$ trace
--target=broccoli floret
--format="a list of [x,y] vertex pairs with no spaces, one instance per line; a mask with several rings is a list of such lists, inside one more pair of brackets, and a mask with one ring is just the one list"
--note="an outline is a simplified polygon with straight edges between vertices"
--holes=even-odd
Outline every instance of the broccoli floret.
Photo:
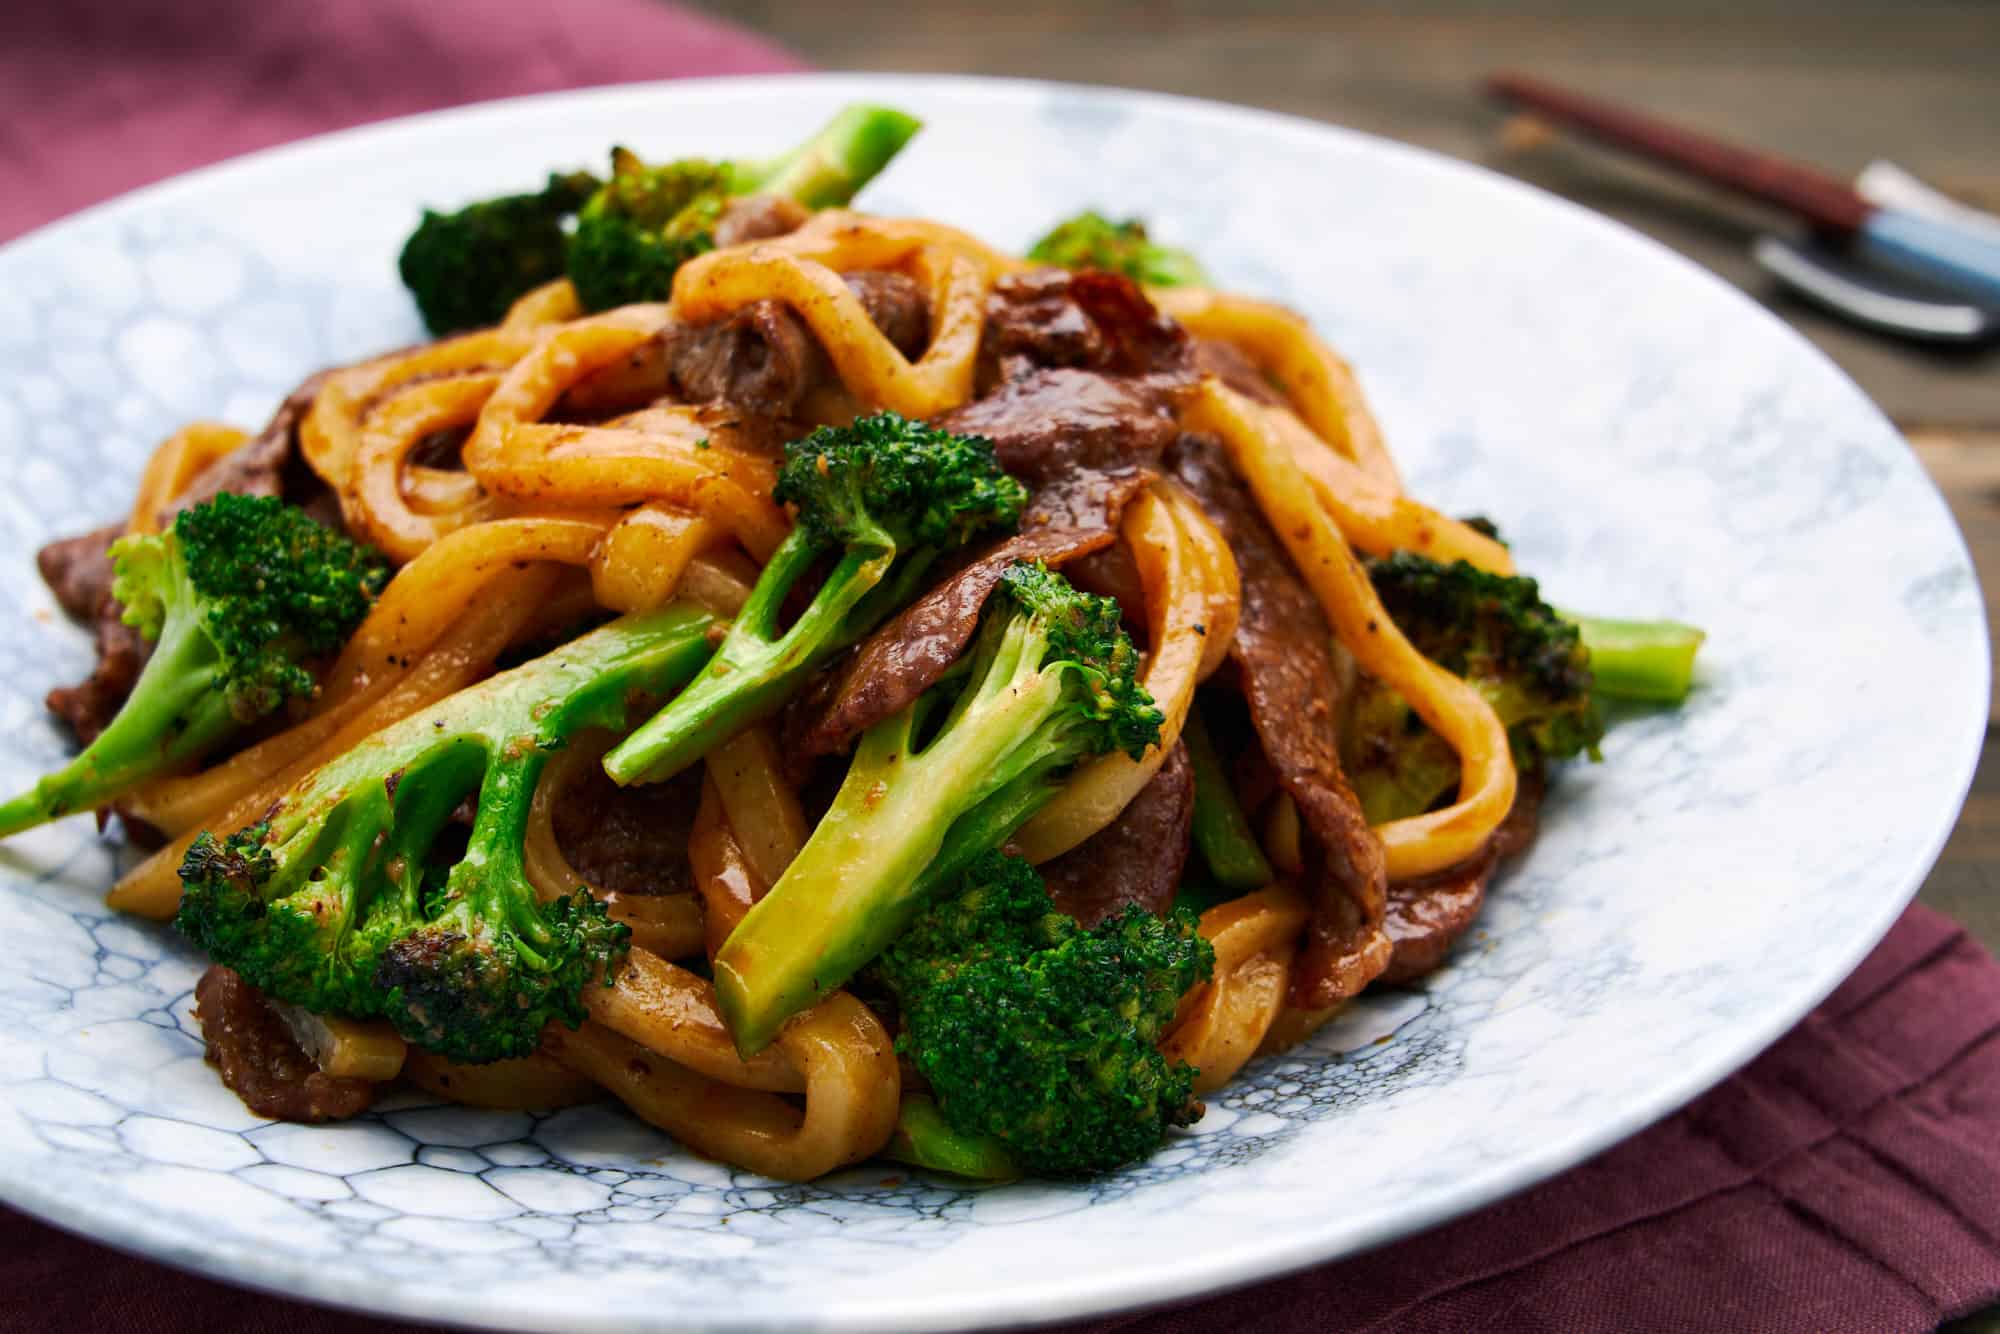
[[[816,667],[866,633],[913,593],[936,559],[990,526],[1012,526],[1026,500],[1026,488],[999,468],[990,440],[953,434],[885,412],[839,428],[823,427],[788,445],[773,497],[797,507],[796,526],[769,561],[709,667],[691,687],[605,757],[606,772],[620,784],[664,780],[696,760],[713,745],[781,705]],[[809,604],[781,633],[778,619],[799,580],[828,557],[835,562]]]
[[[1604,727],[1593,699],[1590,656],[1576,629],[1542,601],[1534,579],[1488,573],[1460,560],[1447,565],[1405,551],[1368,563],[1374,587],[1390,617],[1423,655],[1481,690],[1508,731],[1518,764],[1525,769],[1587,753],[1594,758]],[[1422,814],[1455,789],[1460,771],[1451,745],[1427,727],[1397,692],[1371,677],[1358,681],[1342,743],[1347,773],[1371,823]]]
[[1086,211],[1058,224],[1031,247],[1027,258],[1073,270],[1095,269],[1122,274],[1140,283],[1156,286],[1207,286],[1211,280],[1199,262],[1188,251],[1158,244],[1149,238],[1145,224],[1137,218],[1116,223],[1093,211]]
[[884,168],[922,124],[915,118],[888,108],[857,104],[844,108],[817,135],[789,153],[766,162],[717,162],[687,158],[654,166],[623,147],[613,150],[611,180],[584,205],[569,247],[567,270],[584,308],[595,311],[638,302],[667,300],[674,273],[682,263],[715,247],[713,231],[730,197],[761,193],[786,197],[812,210],[845,204]]
[[1188,911],[1160,919],[1133,905],[1089,930],[1055,909],[1039,875],[1022,859],[989,852],[967,868],[960,891],[927,907],[881,957],[878,971],[896,995],[904,1025],[897,1047],[929,1082],[948,1125],[965,1135],[992,1137],[1023,1167],[1040,1174],[1073,1175],[1105,1171],[1143,1157],[1159,1146],[1168,1128],[1194,1119],[1193,1067],[1163,1057],[1156,1043],[1187,990],[1211,977],[1215,955]]
[[543,191],[479,201],[449,214],[426,210],[419,225],[405,244],[398,261],[399,274],[414,298],[427,328],[436,335],[496,324],[515,300],[537,286],[565,276],[568,220],[601,187],[598,179],[588,172],[551,175]]
[[865,732],[831,806],[791,866],[737,926],[713,961],[720,1007],[741,1052],[752,1053],[766,1045],[783,1021],[843,982],[896,937],[939,887],[951,883],[978,854],[998,847],[1057,791],[1060,781],[1078,761],[1115,750],[1138,756],[1158,740],[1163,715],[1134,676],[1139,656],[1121,627],[1117,602],[1081,592],[1041,565],[1017,564],[1006,569],[972,646],[947,675],[908,707]]
[[[1405,551],[1368,563],[1372,581],[1387,611],[1421,653],[1481,689],[1508,730],[1517,765],[1530,770],[1584,753],[1596,760],[1604,729],[1594,696],[1676,704],[1686,697],[1703,631],[1676,622],[1611,620],[1559,611],[1543,601],[1534,579],[1485,573],[1462,561],[1446,565]],[[1377,823],[1424,813],[1455,790],[1459,777],[1458,759],[1450,746],[1427,727],[1396,690],[1363,676],[1353,692],[1342,745],[1345,767],[1370,821]],[[1466,521],[1497,540],[1498,532],[1488,519]]]
[[384,558],[275,499],[225,493],[181,512],[164,534],[123,536],[112,545],[114,595],[124,608],[123,619],[156,645],[123,706],[100,735],[65,767],[42,778],[33,789],[0,806],[0,838],[114,799],[143,782],[198,759],[291,697],[311,696],[318,687],[308,663],[341,648],[388,577]]
[[652,168],[622,146],[613,150],[611,180],[583,207],[565,266],[584,309],[596,311],[639,302],[665,300],[670,295],[673,275],[684,262],[714,248],[713,229],[732,190],[728,165],[688,158]]
[[[482,682],[377,733],[299,782],[256,826],[222,837],[201,833],[184,859],[178,926],[192,940],[266,993],[315,1012],[388,1020],[406,1039],[458,1062],[477,1063],[528,1054],[546,1022],[581,1023],[583,988],[622,959],[629,934],[588,891],[540,902],[525,873],[523,843],[535,788],[549,756],[585,729],[622,727],[634,698],[660,695],[686,681],[707,657],[709,614],[678,605],[620,619],[560,649]],[[476,794],[477,808],[463,854],[452,857],[442,836],[460,802]]]

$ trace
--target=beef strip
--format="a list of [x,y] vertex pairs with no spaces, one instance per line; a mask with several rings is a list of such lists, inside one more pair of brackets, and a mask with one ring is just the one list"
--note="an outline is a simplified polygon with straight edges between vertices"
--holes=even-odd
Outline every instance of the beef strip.
[[1524,769],[1510,814],[1475,856],[1458,865],[1412,881],[1393,883],[1388,887],[1385,929],[1393,948],[1392,960],[1376,981],[1393,985],[1412,983],[1439,967],[1458,938],[1476,918],[1483,903],[1487,886],[1502,861],[1525,849],[1534,839],[1545,784],[1541,773]]
[[1146,594],[1141,574],[1128,544],[1115,543],[1066,563],[1063,568],[1064,576],[1079,589],[1099,596],[1108,597],[1119,603],[1126,628],[1136,644],[1146,647]]
[[111,587],[115,575],[107,549],[123,532],[123,524],[114,524],[74,537],[56,540],[43,547],[36,556],[39,573],[65,612],[74,619],[83,620],[94,616]]
[[1254,400],[1275,406],[1289,406],[1282,394],[1242,351],[1233,344],[1219,340],[1202,338],[1194,341],[1193,353],[1194,365],[1201,374],[1214,376],[1230,388]]
[[1339,680],[1331,654],[1332,634],[1315,599],[1292,569],[1283,547],[1213,442],[1185,436],[1171,455],[1175,475],[1195,495],[1234,551],[1241,574],[1241,610],[1231,656],[1254,729],[1280,784],[1296,803],[1313,844],[1314,861],[1307,878],[1314,909],[1295,976],[1291,1003],[1298,1008],[1322,1009],[1358,992],[1388,964],[1391,946],[1384,930],[1386,865],[1382,845],[1372,833],[1339,765],[1337,726]]
[[906,358],[919,358],[930,343],[930,314],[928,298],[917,281],[899,272],[870,270],[845,274],[844,281],[857,297],[871,320],[884,335]]
[[1143,472],[1119,475],[1085,472],[1036,493],[1018,534],[998,541],[938,583],[868,637],[832,671],[801,696],[791,712],[787,729],[789,756],[797,763],[842,750],[860,733],[907,706],[944,675],[970,644],[985,604],[1009,564],[1036,560],[1055,566],[1111,544],[1123,507],[1148,478]]
[[1061,269],[1040,269],[1003,277],[989,297],[981,354],[991,360],[1001,380],[1017,379],[1037,369],[1078,368],[1129,376],[1163,376],[1192,382],[1191,348],[1184,330],[1158,312],[1130,278],[1102,272],[1071,273]]
[[776,416],[789,416],[803,395],[826,376],[825,356],[809,328],[786,304],[760,299],[709,325],[675,325],[662,336],[669,385],[681,398],[697,402],[721,401],[748,411]]
[[[739,409],[779,416],[789,415],[806,393],[831,377],[831,367],[809,327],[786,303],[759,300],[707,325],[671,323],[620,361],[583,379],[567,393],[557,415],[570,419],[593,420],[629,410],[669,395],[696,402],[721,401]],[[902,273],[862,270],[844,278],[878,328],[905,356],[918,357],[929,342],[929,303],[919,284]]]
[[565,786],[551,809],[556,844],[577,874],[593,888],[629,895],[672,894],[695,888],[687,846],[701,791],[702,770],[698,765],[663,783],[620,788],[595,764]]
[[196,1014],[205,1040],[207,1061],[217,1066],[221,1079],[255,1115],[283,1121],[313,1123],[348,1119],[368,1109],[378,1086],[365,1080],[327,1076],[316,1067],[260,993],[233,970],[218,964],[205,971],[196,986]]
[[1133,903],[1156,915],[1164,914],[1174,897],[1190,845],[1194,797],[1193,773],[1184,744],[1177,741],[1156,773],[1112,822],[1074,849],[1039,867],[1057,908],[1090,927]]
[[[77,685],[52,689],[45,705],[68,724],[83,745],[93,741],[122,706],[151,648],[121,617],[121,608],[112,596],[113,568],[105,549],[124,530],[121,523],[46,545],[37,555],[38,569],[67,613],[92,625],[97,659],[89,676]],[[167,523],[180,511],[225,491],[248,495],[279,496],[304,506],[320,521],[338,529],[342,525],[330,492],[297,457],[296,430],[329,371],[311,377],[288,395],[267,425],[252,439],[209,465],[160,516]]]
[[97,738],[122,706],[142,668],[151,648],[138,632],[121,619],[122,609],[107,588],[96,613],[90,618],[96,656],[91,672],[78,685],[53,687],[45,697],[45,706],[70,726],[80,744],[87,746]]
[[1154,467],[1163,451],[1177,438],[1176,411],[1183,384],[1169,377],[1122,377],[1076,368],[1042,368],[1002,383],[991,393],[941,416],[936,424],[955,433],[984,436],[992,440],[1002,467],[1034,485],[1088,469],[1115,471]]
[[713,235],[716,246],[722,248],[786,235],[798,229],[811,215],[805,206],[787,197],[767,194],[758,194],[732,198],[725,206],[714,227]]

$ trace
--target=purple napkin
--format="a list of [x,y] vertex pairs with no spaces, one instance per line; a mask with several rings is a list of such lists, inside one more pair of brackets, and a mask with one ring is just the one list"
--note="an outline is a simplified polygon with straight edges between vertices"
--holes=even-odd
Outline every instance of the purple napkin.
[[[1691,1107],[1563,1177],[1478,1214],[1371,1254],[1184,1308],[1102,1320],[1083,1329],[1124,1334],[1302,1334],[1306,1330],[1569,1331],[1578,1329],[1916,1331],[2000,1299],[2000,966],[1951,922],[1918,906],[1835,995],[1759,1061]],[[649,0],[578,0],[518,6],[486,0],[358,0],[298,5],[259,0],[64,0],[0,6],[0,240],[140,184],[237,153],[348,125],[474,100],[597,83],[803,68],[782,50],[718,22]],[[408,1327],[266,1298],[127,1258],[0,1208],[0,1329],[117,1329],[126,1334],[383,1334]]]
[[669,78],[795,71],[805,64],[772,43],[678,6],[634,0],[133,0],[25,0],[0,5],[0,226],[0,241],[124,191],[207,163],[330,130],[475,101],[583,86]]

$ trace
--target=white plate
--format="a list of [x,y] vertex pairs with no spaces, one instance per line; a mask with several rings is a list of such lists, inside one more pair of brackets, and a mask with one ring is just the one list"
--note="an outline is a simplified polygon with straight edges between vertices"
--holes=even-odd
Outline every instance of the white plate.
[[1247,110],[1122,92],[965,79],[826,76],[619,88],[487,105],[337,135],[206,170],[89,212],[0,251],[0,625],[0,788],[13,791],[64,753],[39,697],[89,660],[32,573],[35,545],[122,513],[148,446],[195,415],[255,424],[302,374],[419,336],[391,262],[419,207],[531,184],[552,165],[595,163],[614,140],[657,155],[767,153],[851,98],[910,106],[930,126],[864,203],[950,219],[1008,246],[1082,205],[1137,212],[1201,255],[1226,285],[1295,304],[1355,361],[1416,492],[1451,511],[1492,514],[1560,603],[1696,621],[1711,630],[1701,691],[1685,710],[1618,726],[1601,765],[1565,772],[1532,854],[1505,878],[1474,935],[1424,990],[1367,998],[1310,1049],[1254,1067],[1151,1163],[1098,1182],[965,1191],[877,1165],[799,1188],[697,1161],[618,1111],[600,1108],[535,1119],[407,1102],[346,1126],[259,1124],[204,1068],[188,1011],[198,960],[166,929],[107,917],[98,903],[118,856],[77,820],[0,850],[0,1190],[11,1203],[96,1238],[206,1273],[328,1301],[434,1319],[586,1329],[919,1329],[1077,1316],[1241,1283],[1398,1237],[1551,1175],[1683,1104],[1774,1040],[1853,967],[1907,902],[1954,822],[1984,731],[1988,647],[1975,577],[1945,506],[1888,422],[1821,356],[1747,299],[1665,250],[1577,208],[1469,167],[1353,133]]

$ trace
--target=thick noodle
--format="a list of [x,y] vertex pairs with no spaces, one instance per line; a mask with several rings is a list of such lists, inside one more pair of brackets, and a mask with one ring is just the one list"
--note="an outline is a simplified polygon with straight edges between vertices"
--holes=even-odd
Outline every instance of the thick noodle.
[[1173,483],[1156,482],[1129,505],[1121,526],[1145,592],[1150,651],[1141,680],[1165,715],[1158,743],[1137,760],[1120,753],[1099,758],[1071,779],[1053,800],[1017,833],[1013,846],[1022,855],[1039,864],[1072,849],[1113,820],[1154,775],[1181,733],[1197,683],[1220,663],[1234,634],[1238,610],[1238,571],[1227,544],[1196,503]]
[[663,500],[720,519],[753,555],[766,559],[788,531],[786,520],[769,497],[776,473],[737,415],[715,408],[672,406],[650,409],[600,427],[542,421],[567,390],[593,372],[617,363],[654,336],[667,317],[662,306],[632,306],[566,325],[548,334],[510,369],[485,402],[461,454],[466,467],[487,490],[521,505],[608,506]]
[[752,872],[763,885],[774,885],[804,845],[810,830],[794,791],[784,779],[776,743],[767,726],[753,725],[711,750],[706,759],[707,775],[714,785],[722,815],[734,833]]
[[1315,501],[1288,444],[1252,402],[1210,378],[1186,416],[1192,427],[1216,434],[1324,610],[1338,638],[1362,668],[1400,693],[1430,728],[1446,739],[1460,756],[1461,776],[1459,799],[1447,808],[1379,826],[1391,879],[1403,879],[1443,869],[1476,854],[1511,809],[1517,778],[1505,729],[1481,692],[1420,655],[1385,612],[1369,579],[1340,531]]
[[1196,335],[1233,344],[1278,385],[1318,437],[1388,491],[1401,493],[1401,482],[1382,435],[1351,368],[1299,315],[1280,306],[1207,289],[1185,287],[1148,289],[1155,306]]
[[524,1057],[477,1065],[459,1064],[419,1048],[411,1048],[402,1073],[415,1085],[443,1099],[470,1106],[500,1110],[545,1111],[596,1101],[606,1096],[597,1083],[539,1051]]
[[[425,468],[417,478],[406,477],[408,459],[417,446],[433,435],[471,427],[501,379],[495,372],[472,372],[423,381],[398,389],[368,415],[361,428],[349,487],[342,492],[343,509],[356,536],[375,545],[399,563],[411,561],[449,532],[497,515],[500,508],[470,473]],[[420,495],[425,509],[420,513],[415,502]]]
[[677,959],[701,952],[705,941],[702,905],[694,891],[659,894],[627,894],[603,889],[585,882],[564,855],[554,832],[554,808],[566,786],[597,765],[614,737],[601,732],[574,739],[548,762],[533,795],[523,841],[523,865],[529,880],[543,898],[567,896],[582,888],[605,903],[609,917],[629,927],[632,946],[659,958]]
[[[711,983],[686,970],[636,952],[611,988],[593,988],[585,997],[594,1019],[575,1034],[549,1029],[543,1045],[561,1060],[597,1080],[641,1117],[700,1153],[782,1179],[808,1180],[878,1153],[893,1133],[900,1105],[901,1077],[891,1038],[869,1007],[840,990],[786,1024],[773,1045],[746,1061],[737,1056],[717,1009]],[[763,888],[741,853],[711,776],[691,840],[691,857],[713,930],[721,922],[723,937]],[[779,1094],[804,1091],[804,1112]]]
[[[789,304],[818,338],[850,396],[868,408],[892,410],[913,418],[934,416],[966,402],[973,390],[988,291],[998,270],[989,250],[960,235],[845,215],[823,216],[791,236],[706,254],[682,266],[674,278],[673,305],[676,315],[693,322],[714,321],[756,301],[774,299]],[[931,343],[915,364],[908,360],[875,325],[841,273],[877,269],[905,269],[930,294]]]
[[1284,1008],[1297,938],[1312,911],[1302,895],[1290,886],[1274,885],[1206,910],[1199,928],[1216,952],[1213,980],[1184,999],[1174,1027],[1161,1046],[1166,1055],[1197,1067],[1196,1093],[1208,1093],[1223,1086],[1253,1057]]
[[806,1181],[873,1156],[887,1144],[897,1124],[901,1084],[892,1040],[875,1015],[851,996],[839,991],[785,1025],[774,1045],[805,1078],[803,1111],[783,1096],[713,1079],[667,1058],[601,1024],[589,1021],[574,1033],[551,1027],[544,1035],[544,1049],[569,1066],[595,1080],[642,1118],[698,1153],[782,1180]]

